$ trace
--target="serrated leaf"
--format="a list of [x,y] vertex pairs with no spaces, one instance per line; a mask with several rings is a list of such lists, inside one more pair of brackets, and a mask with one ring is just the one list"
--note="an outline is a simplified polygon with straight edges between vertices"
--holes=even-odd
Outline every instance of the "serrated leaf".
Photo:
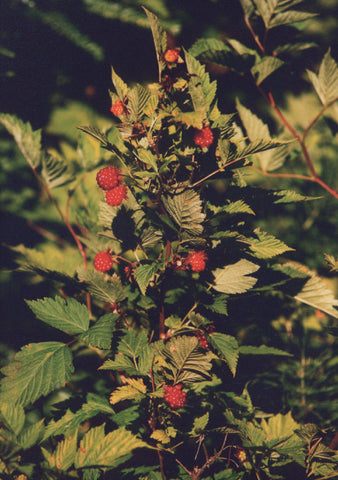
[[200,417],[195,418],[194,420],[193,427],[190,433],[190,435],[195,435],[193,436],[199,435],[204,431],[209,421],[209,412],[207,412],[207,413]]
[[151,438],[163,444],[171,443],[170,442],[170,438],[164,430],[159,430],[159,429],[153,431],[150,437]]
[[269,347],[265,345],[255,346],[247,345],[243,345],[239,347],[239,353],[242,355],[266,355],[287,356],[293,356],[289,353],[273,347]]
[[18,437],[18,443],[23,450],[28,450],[33,446],[38,443],[43,434],[44,430],[44,418],[38,422],[24,428],[20,433]]
[[202,235],[203,227],[201,224],[205,219],[205,215],[202,211],[202,203],[199,195],[193,189],[189,189],[175,195],[169,195],[163,198],[163,203],[165,208],[168,213],[174,220],[181,229],[194,236]]
[[142,294],[143,295],[147,294],[146,293],[147,288],[151,280],[157,271],[158,269],[158,264],[156,263],[152,263],[154,264],[142,265],[140,266],[135,269],[134,276]]
[[246,239],[253,253],[256,258],[265,259],[271,258],[277,255],[283,254],[287,251],[293,251],[294,249],[290,248],[283,242],[279,240],[275,237],[259,230],[257,228],[254,232],[257,238],[250,238]]
[[88,330],[90,319],[90,314],[86,306],[71,298],[67,298],[67,300],[61,297],[57,297],[54,299],[50,298],[46,298],[38,300],[26,301],[27,304],[36,316],[44,322],[60,330],[69,334],[74,335],[85,332]]
[[191,112],[182,112],[176,113],[173,117],[176,123],[177,122],[182,123],[189,127],[193,127],[199,129],[203,127],[204,116],[204,112],[200,111],[195,111]]
[[129,115],[130,122],[136,122],[141,120],[144,114],[144,110],[146,106],[149,101],[151,95],[149,89],[140,85],[136,85],[129,91],[128,98],[128,102],[127,107]]
[[149,150],[144,149],[140,147],[137,151],[138,158],[144,163],[149,166],[156,172],[158,172],[157,159],[155,155]]
[[74,462],[76,452],[77,448],[77,430],[72,435],[67,437],[63,440],[58,443],[54,452],[53,455],[48,458],[49,466],[56,469],[66,471],[71,467]]
[[231,202],[224,205],[216,206],[209,204],[208,203],[208,208],[215,214],[227,213],[227,214],[231,215],[239,213],[246,213],[251,215],[255,215],[254,211],[253,211],[249,205],[242,200],[236,200],[238,201]]
[[14,115],[6,114],[0,114],[0,122],[14,138],[21,152],[31,167],[36,168],[40,165],[41,157],[41,130],[33,131],[29,122],[25,123]]
[[309,77],[321,101],[324,106],[328,105],[332,103],[338,99],[338,66],[334,59],[330,56],[330,49],[324,56],[320,66],[318,76],[314,72],[308,71]]
[[188,52],[185,52],[185,57],[187,70],[191,77],[188,84],[189,93],[193,103],[194,111],[198,112],[202,112],[204,117],[206,116],[211,104],[215,98],[217,86],[216,81],[210,82],[210,76],[205,70],[205,66],[203,65]]
[[205,304],[204,306],[208,309],[216,313],[223,315],[227,315],[227,304],[228,296],[226,295],[221,294],[216,296],[215,296],[212,303],[210,304]]
[[93,466],[108,467],[113,467],[120,463],[123,458],[131,453],[134,449],[138,448],[147,447],[146,443],[139,439],[129,431],[122,427],[104,436],[104,425],[90,429],[84,436],[80,443],[80,447],[77,452],[74,463],[76,468],[80,468]]
[[137,358],[140,354],[143,348],[148,347],[148,338],[145,332],[137,333],[134,329],[129,329],[125,335],[124,335],[119,343],[118,348],[118,352],[126,355],[132,358]]
[[232,374],[235,376],[239,353],[238,343],[235,337],[228,335],[220,333],[214,333],[210,335],[210,341],[212,345],[226,362],[227,363]]
[[165,61],[163,60],[163,56],[167,48],[167,36],[156,15],[155,15],[144,7],[143,8],[148,18],[152,32],[155,48],[158,65],[159,73],[159,80],[161,80],[161,75],[163,70],[165,69],[166,65]]
[[90,345],[95,348],[106,349],[111,349],[111,341],[113,332],[118,315],[116,314],[107,314],[100,317],[95,323],[87,332],[82,334],[78,336],[78,340],[83,342],[88,345]]
[[68,170],[68,166],[62,158],[57,158],[45,153],[41,157],[41,176],[47,186],[51,189],[62,186],[68,183],[73,180],[73,176],[71,174]]
[[338,271],[338,261],[334,256],[324,253],[324,256],[326,261],[330,268],[330,271]]
[[252,74],[255,76],[257,85],[259,85],[268,77],[274,72],[284,65],[285,62],[276,57],[270,56],[264,56],[262,60],[254,65],[251,69]]
[[1,401],[8,402],[9,401],[24,406],[31,404],[40,397],[46,395],[69,380],[70,377],[74,370],[72,362],[72,355],[68,346],[59,342],[43,342],[39,343],[35,343],[24,346],[15,356],[13,361],[1,370],[5,376],[2,380],[0,388],[0,397]]
[[110,359],[106,360],[102,366],[98,369],[104,370],[108,370],[119,371],[121,370],[129,375],[138,375],[139,373],[135,365],[131,359],[125,355],[120,354],[122,355],[117,355],[115,359],[114,360]]
[[255,285],[257,281],[257,279],[249,275],[255,272],[261,267],[245,259],[241,259],[240,261],[222,268],[218,268],[212,272],[215,278],[213,288],[217,291],[222,293],[233,294],[244,293]]
[[209,372],[211,368],[211,355],[200,351],[198,338],[185,335],[172,338],[166,345],[163,351],[164,356],[167,358],[168,366],[172,371],[174,376],[175,382],[196,382],[211,378]]
[[102,301],[110,303],[121,302],[126,298],[127,294],[119,278],[116,274],[110,277],[109,276],[97,271],[92,271],[84,269],[78,269],[77,273],[80,281],[85,282],[84,286],[88,291],[90,293],[98,299]]
[[273,192],[274,196],[278,197],[275,201],[274,199],[274,204],[285,203],[290,203],[302,201],[308,201],[317,199],[320,197],[314,197],[304,196],[300,194],[297,192],[290,190],[282,190]]
[[240,0],[241,5],[243,9],[244,13],[247,18],[250,18],[252,14],[253,14],[255,10],[255,6],[252,1],[253,0]]
[[120,77],[116,74],[116,73],[112,66],[111,69],[112,82],[115,88],[117,94],[121,102],[122,101],[123,102],[128,93],[128,87]]
[[23,427],[25,420],[25,414],[23,409],[20,405],[16,405],[8,402],[9,403],[4,403],[0,404],[0,416],[6,427],[10,429],[16,436],[18,436]]
[[142,379],[125,378],[128,385],[124,385],[115,389],[112,393],[110,397],[110,403],[114,405],[121,401],[127,400],[131,400],[140,401],[144,396],[147,390],[146,386]]
[[279,26],[284,25],[286,25],[302,21],[308,20],[312,18],[317,15],[312,13],[293,10],[290,10],[290,11],[278,13],[270,20],[267,26],[270,28]]
[[78,126],[77,128],[82,131],[88,134],[97,140],[101,143],[103,147],[107,147],[109,144],[105,133],[98,129],[99,128],[88,126]]

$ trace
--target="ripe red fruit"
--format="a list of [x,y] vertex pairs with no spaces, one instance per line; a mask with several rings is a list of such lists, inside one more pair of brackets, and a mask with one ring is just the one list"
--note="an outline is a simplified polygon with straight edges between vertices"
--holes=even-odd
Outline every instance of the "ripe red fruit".
[[119,116],[123,114],[125,109],[125,106],[123,102],[119,100],[116,100],[112,106],[111,109],[111,111],[114,115]]
[[196,332],[196,337],[198,338],[200,345],[203,349],[207,349],[209,348],[209,344],[206,338],[204,333],[200,331]]
[[213,143],[214,137],[210,127],[206,127],[204,128],[195,130],[194,139],[195,144],[201,147],[202,148],[210,146]]
[[103,251],[98,253],[95,257],[94,262],[94,267],[97,271],[104,272],[105,272],[111,269],[111,268],[114,263],[113,259],[110,253]]
[[121,183],[122,179],[121,172],[118,168],[111,166],[107,166],[100,170],[97,174],[96,179],[98,186],[102,188],[104,190],[109,190],[113,188],[118,186]]
[[164,60],[169,63],[173,63],[176,62],[179,56],[178,51],[175,49],[168,49],[164,54]]
[[204,270],[206,266],[207,257],[206,253],[202,250],[200,251],[195,251],[189,252],[189,254],[185,261],[185,263],[189,265],[192,271],[196,272],[200,272]]
[[180,384],[176,384],[178,385],[172,386],[168,385],[164,387],[164,400],[169,404],[172,409],[177,409],[185,406],[186,400],[186,393],[182,391],[182,385]]
[[124,184],[120,184],[113,188],[111,189],[106,192],[106,201],[108,205],[113,206],[117,206],[121,204],[124,199],[127,199],[127,189],[125,185]]

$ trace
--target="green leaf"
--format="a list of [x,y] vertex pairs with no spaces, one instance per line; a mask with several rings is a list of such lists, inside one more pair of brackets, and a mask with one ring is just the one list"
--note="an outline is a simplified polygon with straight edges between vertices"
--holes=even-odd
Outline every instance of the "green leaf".
[[324,253],[324,256],[327,263],[330,268],[330,271],[338,271],[338,261],[334,256]]
[[165,431],[166,430],[162,430],[156,429],[158,430],[154,430],[150,437],[151,438],[163,444],[167,444],[170,443],[170,438]]
[[67,437],[63,440],[58,443],[56,449],[52,455],[48,455],[47,458],[50,467],[66,471],[71,467],[74,462],[76,452],[77,448],[77,431],[72,434],[72,435]]
[[215,296],[212,303],[210,304],[204,304],[205,307],[210,310],[216,313],[223,315],[227,315],[227,304],[228,296],[226,295],[221,294],[216,296]]
[[136,375],[140,374],[136,367],[132,360],[127,356],[122,354],[116,356],[115,360],[110,359],[106,360],[103,365],[98,368],[101,370],[108,370],[119,371],[121,370],[129,375]]
[[192,112],[182,112],[176,113],[176,111],[174,117],[175,122],[183,123],[184,124],[189,127],[193,127],[199,129],[203,128],[204,112],[200,111],[194,111]]
[[149,89],[140,85],[136,85],[129,91],[128,98],[128,102],[127,107],[129,115],[130,122],[136,122],[141,120],[144,114],[144,111],[150,99],[151,94]]
[[167,360],[168,366],[173,372],[175,383],[182,382],[197,382],[210,378],[209,372],[212,366],[211,363],[211,356],[210,352],[206,353],[201,351],[197,337],[184,335],[183,336],[173,337],[166,345],[163,353]]
[[195,418],[194,420],[193,427],[190,433],[190,435],[195,435],[193,436],[199,435],[204,431],[209,421],[209,412],[207,412],[207,413],[200,417]]
[[212,345],[226,362],[227,363],[232,374],[235,376],[236,372],[237,363],[239,354],[239,350],[238,343],[235,337],[228,335],[220,333],[211,333],[210,336],[210,340]]
[[46,298],[38,300],[26,301],[26,302],[35,315],[44,322],[58,329],[71,335],[74,335],[85,332],[88,330],[90,319],[90,314],[86,306],[78,302],[74,299],[70,298],[65,299],[61,297],[57,297],[54,299],[50,298]]
[[215,278],[213,288],[217,291],[222,293],[233,294],[243,293],[252,288],[257,283],[257,279],[248,275],[255,272],[261,267],[245,259],[241,259],[240,261],[222,268],[218,268],[212,272]]
[[45,396],[68,381],[74,370],[72,362],[72,355],[68,346],[59,342],[42,342],[40,343],[35,343],[24,346],[15,356],[13,361],[7,366],[2,369],[2,373],[6,376],[1,380],[0,393],[0,397],[1,401],[8,402],[9,401],[24,406],[31,404],[41,396]]
[[165,61],[163,60],[163,56],[167,48],[167,36],[156,15],[155,15],[144,7],[143,8],[148,18],[152,32],[155,48],[158,65],[159,73],[159,78],[161,81],[161,75],[163,70],[165,69],[166,65]]
[[100,317],[95,323],[87,332],[82,334],[78,336],[78,340],[83,342],[88,345],[90,345],[95,348],[106,349],[111,349],[111,341],[113,332],[118,315],[116,314],[107,314]]
[[116,74],[116,73],[112,66],[111,68],[112,82],[115,88],[117,94],[120,100],[123,102],[127,96],[128,92],[128,87],[120,77]]
[[256,346],[247,345],[243,345],[239,347],[239,353],[242,355],[266,355],[287,356],[293,356],[287,352],[281,350],[273,347],[269,347],[264,345]]
[[139,439],[129,431],[122,427],[104,436],[104,425],[90,429],[84,436],[80,443],[80,447],[77,451],[74,464],[76,468],[80,468],[93,466],[108,467],[113,467],[120,463],[123,458],[137,448],[147,447],[146,443]]
[[201,224],[205,219],[205,215],[202,211],[202,203],[199,195],[193,189],[188,189],[180,193],[163,197],[163,203],[166,210],[170,216],[171,216],[181,229],[194,236],[202,235],[203,227]]
[[40,165],[41,157],[41,130],[33,131],[29,122],[25,123],[19,119],[15,115],[5,114],[0,114],[0,122],[14,138],[21,152],[31,167],[36,168]]
[[110,277],[109,276],[97,271],[92,271],[81,268],[77,270],[78,274],[79,280],[85,282],[84,286],[88,291],[90,293],[98,299],[104,302],[113,303],[120,302],[126,298],[127,294],[119,278],[116,274]]
[[10,403],[4,403],[0,404],[0,415],[2,420],[5,424],[7,428],[9,428],[17,437],[22,429],[25,422],[25,414],[23,409],[20,405],[16,405],[12,402]]
[[251,69],[252,74],[255,76],[257,85],[259,85],[268,77],[274,72],[286,63],[276,57],[270,56],[264,56],[262,60],[254,65]]
[[247,18],[250,18],[252,14],[253,14],[255,10],[255,6],[252,1],[253,0],[240,0],[241,5],[243,9],[244,13]]
[[242,200],[236,200],[238,201],[231,202],[223,205],[217,206],[212,205],[208,203],[207,205],[210,210],[215,214],[219,214],[226,213],[230,215],[233,215],[239,213],[246,213],[251,215],[255,215],[254,211],[253,211],[249,205]]
[[142,295],[146,295],[146,291],[149,284],[151,280],[154,276],[158,269],[158,265],[155,261],[155,263],[146,265],[142,265],[136,268],[134,274],[135,279],[138,284],[139,287],[142,294]]
[[318,76],[314,73],[308,70],[308,74],[310,79],[321,101],[324,106],[328,105],[332,103],[338,99],[338,68],[337,64],[330,54],[330,49],[324,56],[320,66]]
[[203,65],[188,52],[185,52],[185,57],[187,70],[191,77],[190,78],[188,86],[190,95],[194,106],[194,111],[202,113],[205,118],[214,99],[215,98],[217,86],[216,81],[210,82],[210,76],[205,70],[205,66]]
[[44,418],[38,422],[24,428],[20,433],[18,437],[18,444],[25,450],[29,450],[32,446],[36,445],[42,436],[44,431]]
[[277,255],[283,254],[287,251],[293,251],[294,249],[289,247],[283,242],[279,240],[272,235],[270,235],[257,229],[254,232],[257,238],[250,238],[246,239],[253,253],[256,258],[265,259],[271,258]]
[[112,393],[110,397],[110,403],[114,405],[121,401],[127,400],[131,400],[140,401],[144,397],[147,390],[146,386],[142,379],[126,378],[128,385],[124,385],[115,389]]
[[51,189],[62,186],[68,183],[73,180],[73,177],[69,171],[66,162],[61,158],[57,158],[45,153],[41,156],[42,162],[41,176],[47,186]]
[[108,140],[105,133],[102,132],[102,131],[95,127],[87,126],[78,126],[77,128],[82,131],[88,134],[97,140],[101,143],[103,147],[107,147],[109,144]]
[[148,346],[148,338],[145,332],[136,333],[136,331],[130,328],[125,335],[124,335],[119,343],[118,348],[118,352],[126,355],[132,358],[138,357],[146,346]]
[[287,12],[282,12],[275,15],[271,20],[267,26],[270,28],[280,26],[282,25],[286,25],[302,21],[308,20],[312,18],[317,15],[312,13],[293,10],[291,10]]
[[278,197],[275,201],[274,199],[274,204],[285,203],[292,203],[302,201],[308,201],[317,199],[320,197],[314,197],[304,196],[300,194],[297,192],[290,190],[281,190],[279,191],[274,191],[273,194],[274,196]]

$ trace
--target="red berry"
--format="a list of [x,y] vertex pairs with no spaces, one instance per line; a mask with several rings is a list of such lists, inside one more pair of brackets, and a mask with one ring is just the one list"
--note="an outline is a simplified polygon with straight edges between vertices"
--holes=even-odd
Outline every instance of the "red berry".
[[111,268],[114,263],[113,259],[110,253],[103,251],[98,253],[95,257],[94,262],[94,267],[97,271],[104,272],[105,272],[111,269]]
[[173,63],[176,62],[179,56],[178,51],[175,49],[169,49],[165,52],[164,56],[164,60],[169,63]]
[[190,265],[192,271],[196,272],[200,272],[204,270],[206,266],[207,257],[206,253],[202,250],[200,251],[195,251],[189,252],[189,254],[185,261],[186,264]]
[[125,109],[125,106],[123,102],[119,100],[116,100],[112,106],[111,109],[111,111],[114,115],[119,116],[123,114]]
[[213,134],[210,128],[208,127],[204,127],[206,128],[195,130],[194,139],[195,144],[201,147],[202,148],[210,146],[213,142],[214,138]]
[[180,384],[173,386],[168,385],[164,387],[164,400],[169,404],[172,409],[177,409],[185,406],[186,400],[186,393],[182,391],[182,386],[183,385]]
[[127,199],[127,189],[125,185],[121,184],[111,189],[106,192],[106,201],[108,205],[113,206],[117,206],[121,204],[124,199]]
[[96,177],[97,183],[103,190],[109,190],[113,188],[118,186],[121,183],[122,179],[121,172],[119,169],[112,166],[107,166],[102,169],[98,172]]
[[198,338],[200,345],[203,349],[207,349],[209,348],[209,344],[203,332],[199,331],[197,332],[196,333],[196,337]]

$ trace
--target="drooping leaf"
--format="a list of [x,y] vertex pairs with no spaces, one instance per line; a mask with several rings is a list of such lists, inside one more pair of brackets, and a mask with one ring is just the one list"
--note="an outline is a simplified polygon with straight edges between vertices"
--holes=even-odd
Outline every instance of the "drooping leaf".
[[76,468],[80,468],[94,466],[109,467],[113,467],[121,462],[118,460],[123,460],[125,456],[129,455],[134,449],[145,447],[148,445],[123,427],[104,435],[104,425],[101,426],[90,429],[84,436],[80,443],[80,446],[76,454],[74,463]]
[[332,57],[329,50],[324,56],[320,66],[318,76],[314,72],[308,71],[309,77],[323,105],[326,106],[332,103],[338,99],[338,65]]
[[238,343],[235,337],[221,333],[215,332],[210,335],[210,340],[212,345],[218,352],[222,358],[226,361],[233,376],[235,376],[237,363],[239,354],[239,350]]
[[262,60],[254,65],[251,69],[252,74],[254,75],[256,79],[257,85],[259,85],[274,72],[284,65],[285,62],[276,57],[270,56],[264,56]]
[[250,238],[246,240],[249,245],[255,257],[265,259],[271,258],[277,255],[281,255],[287,251],[295,250],[289,247],[283,242],[277,239],[277,238],[258,229],[254,231],[256,238]]
[[174,337],[167,343],[163,352],[167,360],[169,369],[170,368],[174,376],[175,382],[196,382],[210,378],[209,372],[211,368],[211,355],[200,350],[197,337],[184,335],[182,336]]
[[6,402],[0,404],[0,417],[2,421],[6,426],[8,428],[17,436],[18,436],[22,429],[25,421],[25,415],[24,410],[21,405],[16,405],[12,402],[4,403]]
[[35,315],[44,322],[60,330],[69,334],[74,335],[88,331],[90,315],[86,306],[71,298],[67,298],[67,300],[61,297],[55,297],[55,299],[47,298],[37,300],[27,301],[26,302]]
[[120,77],[116,74],[116,73],[112,66],[111,68],[112,82],[115,88],[117,94],[121,102],[122,101],[123,102],[127,96],[128,92],[128,87]]
[[165,52],[167,48],[167,35],[159,21],[156,15],[155,15],[144,7],[143,8],[148,18],[152,32],[155,48],[158,65],[159,73],[159,80],[161,80],[162,71],[166,68],[166,64],[163,58]]
[[276,348],[267,346],[265,345],[255,346],[247,345],[243,345],[239,347],[239,353],[242,355],[266,355],[287,356],[293,356],[287,352],[281,350]]
[[26,345],[15,356],[13,361],[7,366],[2,369],[2,373],[6,376],[1,380],[0,391],[0,400],[6,402],[10,402],[24,406],[31,404],[41,396],[45,396],[61,385],[68,381],[74,370],[72,362],[72,355],[68,346],[59,342],[43,342]]
[[41,130],[33,131],[29,122],[25,123],[19,119],[15,115],[5,114],[0,114],[0,122],[14,138],[21,152],[31,167],[36,168],[40,165],[41,157]]
[[127,294],[118,276],[115,274],[111,277],[97,271],[93,271],[82,269],[78,269],[78,274],[79,280],[85,282],[84,286],[88,291],[90,293],[98,299],[105,302],[112,303],[120,302],[126,298]]
[[142,379],[125,378],[128,385],[124,385],[115,389],[112,393],[110,397],[110,403],[113,405],[121,401],[127,400],[131,400],[140,401],[144,396],[147,390],[146,386]]
[[158,268],[157,262],[152,264],[142,265],[136,268],[134,274],[135,279],[138,284],[142,294],[145,295],[148,286],[155,273],[157,272]]
[[201,225],[205,218],[205,215],[202,211],[202,203],[199,195],[193,189],[188,189],[175,195],[169,195],[163,198],[163,203],[165,208],[168,213],[174,220],[180,228],[192,235],[195,236],[201,235],[203,231],[203,226]]
[[88,331],[78,336],[78,340],[83,342],[96,348],[105,349],[110,349],[112,336],[115,325],[116,320],[119,316],[116,314],[107,314],[102,316],[96,321],[94,325],[90,327]]
[[245,259],[242,259],[234,264],[233,264],[217,269],[212,272],[215,278],[213,288],[217,291],[222,293],[233,294],[244,293],[255,285],[257,281],[257,279],[249,275],[255,272],[259,269],[259,266]]

